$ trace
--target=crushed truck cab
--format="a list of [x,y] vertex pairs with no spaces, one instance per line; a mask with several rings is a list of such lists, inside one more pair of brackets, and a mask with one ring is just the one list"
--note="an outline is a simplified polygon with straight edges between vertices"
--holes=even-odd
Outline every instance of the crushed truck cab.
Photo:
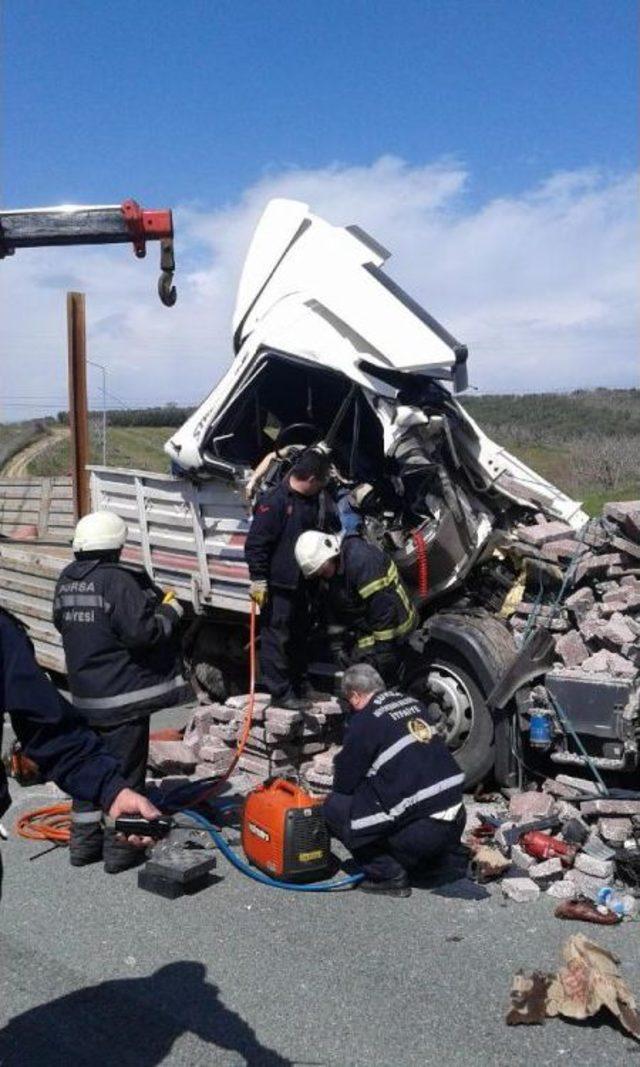
[[[581,506],[486,436],[456,398],[467,386],[467,348],[384,273],[389,253],[357,226],[331,226],[298,201],[274,200],[267,206],[253,238],[241,277],[233,323],[234,358],[225,376],[165,447],[174,471],[172,477],[93,468],[93,506],[113,508],[127,520],[131,532],[126,557],[145,566],[157,581],[169,583],[193,605],[202,623],[190,653],[203,685],[243,666],[249,581],[242,549],[251,517],[246,493],[270,454],[281,460],[292,448],[323,442],[331,449],[338,493],[346,497],[364,536],[384,549],[394,560],[421,616],[406,684],[441,709],[449,742],[472,785],[512,749],[508,726],[495,720],[486,699],[518,651],[513,637],[499,616],[503,601],[518,576],[518,562],[511,552],[517,526],[535,523],[537,515],[560,521],[576,531],[588,520]],[[323,631],[314,638],[314,672],[324,686],[335,684],[338,670]]]

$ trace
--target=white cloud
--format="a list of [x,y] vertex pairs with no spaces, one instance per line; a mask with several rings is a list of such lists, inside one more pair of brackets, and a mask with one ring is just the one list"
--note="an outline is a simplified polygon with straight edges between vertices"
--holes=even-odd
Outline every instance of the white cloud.
[[[21,251],[2,264],[3,306],[1,333],[5,359],[5,396],[45,396],[62,407],[66,389],[66,339],[64,291],[71,283],[87,293],[90,358],[107,365],[109,389],[132,405],[171,401],[193,403],[206,394],[231,359],[230,320],[241,264],[254,226],[266,202],[276,195],[306,200],[316,212],[341,225],[356,222],[394,252],[387,270],[456,336],[470,346],[470,379],[484,391],[533,391],[637,384],[637,266],[635,176],[586,171],[556,174],[534,189],[471,207],[468,192],[472,180],[462,165],[450,159],[416,168],[389,156],[366,167],[332,166],[315,170],[292,169],[265,174],[234,203],[212,211],[187,206],[176,210],[179,303],[172,309],[162,308],[155,293],[158,251],[152,244],[143,264],[125,247]],[[0,419],[40,411],[38,400],[32,410],[0,406]],[[98,374],[91,390],[98,396]]]

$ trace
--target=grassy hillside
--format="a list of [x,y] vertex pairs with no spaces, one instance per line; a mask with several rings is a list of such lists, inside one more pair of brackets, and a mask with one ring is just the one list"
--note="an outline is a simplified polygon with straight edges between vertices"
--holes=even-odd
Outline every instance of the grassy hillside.
[[576,498],[584,501],[586,510],[595,515],[607,499],[640,498],[640,389],[616,390],[599,389],[568,394],[541,394],[470,397],[464,399],[463,405],[487,434],[545,477]]
[[[136,427],[109,427],[107,434],[107,464],[110,466],[162,472],[167,472],[169,468],[169,461],[163,450],[163,445],[175,430],[169,427],[147,426]],[[29,467],[29,474],[36,476],[51,476],[70,473],[70,440],[63,440],[32,462]],[[102,448],[99,434],[92,432],[92,463],[102,464]]]
[[[576,498],[584,501],[587,510],[596,514],[606,499],[640,498],[640,390],[602,390],[562,394],[470,396],[463,401],[465,407],[487,434],[539,473]],[[174,433],[175,427],[147,425],[127,426],[109,426],[107,460],[109,465],[165,472],[169,461],[162,450],[163,443]],[[31,462],[29,473],[36,475],[66,474],[69,469],[69,444],[65,440]],[[100,431],[94,427],[92,462],[101,463]],[[159,408],[149,411],[149,421],[157,420]],[[135,412],[140,421],[146,418],[145,412]]]
[[0,424],[0,469],[17,453],[46,433],[48,425],[55,424],[53,419],[34,419],[32,420]]

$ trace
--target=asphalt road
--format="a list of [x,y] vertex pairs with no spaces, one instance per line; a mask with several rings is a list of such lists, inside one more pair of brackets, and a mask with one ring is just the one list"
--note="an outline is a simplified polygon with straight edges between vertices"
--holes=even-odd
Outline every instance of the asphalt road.
[[[489,895],[459,879],[415,891],[409,900],[370,899],[356,892],[314,895],[275,891],[246,879],[219,857],[218,882],[192,897],[169,901],[137,889],[135,871],[108,877],[99,866],[72,870],[63,848],[30,862],[43,846],[13,838],[1,845],[5,866],[4,897],[0,905],[2,960],[0,981],[0,1067],[154,1067],[158,1065],[297,1065],[402,1067],[440,1065],[490,1065],[579,1063],[583,1066],[635,1061],[639,1048],[613,1027],[549,1020],[544,1027],[507,1028],[504,1022],[510,979],[518,968],[554,970],[563,940],[578,930],[617,952],[632,988],[640,992],[638,925],[630,924],[607,930],[553,919],[554,900],[542,897],[533,905],[504,904],[499,893]],[[43,789],[19,790],[7,826],[22,808],[52,801]]]

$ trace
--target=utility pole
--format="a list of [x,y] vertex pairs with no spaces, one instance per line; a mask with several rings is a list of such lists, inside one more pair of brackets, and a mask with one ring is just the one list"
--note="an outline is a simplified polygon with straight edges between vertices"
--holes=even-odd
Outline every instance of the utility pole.
[[107,463],[107,450],[106,446],[107,422],[106,391],[106,369],[103,365],[87,359],[87,364],[101,370],[102,374],[102,463],[105,467]]
[[86,371],[86,334],[85,297],[83,293],[67,292],[69,411],[71,439],[73,494],[76,521],[90,511],[90,498],[87,465],[90,461],[88,415]]

